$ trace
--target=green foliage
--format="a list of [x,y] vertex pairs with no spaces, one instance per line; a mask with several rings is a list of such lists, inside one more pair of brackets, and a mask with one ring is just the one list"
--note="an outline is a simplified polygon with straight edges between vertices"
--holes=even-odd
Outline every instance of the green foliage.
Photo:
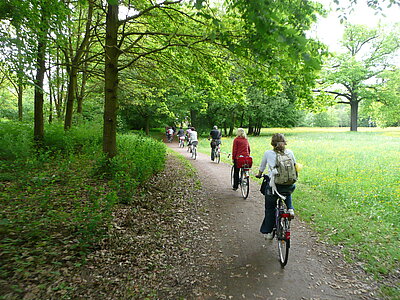
[[310,113],[306,114],[306,115],[302,121],[301,126],[304,127],[348,127],[350,124],[349,111],[347,106],[343,105],[338,105],[334,107],[330,107],[325,111],[314,113]]
[[54,124],[46,128],[47,135],[44,150],[36,151],[33,147],[30,124],[11,122],[0,122],[0,212],[0,241],[2,257],[0,268],[0,278],[3,283],[17,283],[29,276],[45,278],[47,282],[52,282],[57,275],[49,271],[55,265],[59,268],[66,264],[82,264],[85,256],[105,234],[112,216],[114,206],[119,202],[130,202],[137,187],[164,167],[166,149],[162,143],[140,135],[124,135],[118,137],[118,155],[108,165],[103,165],[108,176],[93,176],[94,166],[101,164],[102,159],[101,148],[101,133],[100,126],[93,124],[83,124],[64,133],[61,125]]
[[86,151],[97,151],[102,141],[102,128],[101,124],[93,122],[84,122],[73,127],[67,131],[64,130],[63,124],[59,123],[50,124],[46,126],[45,131],[46,133],[43,145],[46,150],[53,152],[60,152],[64,154],[71,154],[81,152],[83,148]]
[[[351,127],[352,131],[357,129],[357,123],[358,103],[361,101],[371,108],[377,108],[375,103],[378,102],[382,104],[391,103],[388,107],[392,111],[397,107],[396,102],[396,88],[393,88],[397,85],[396,74],[398,68],[394,66],[396,54],[400,46],[398,34],[399,26],[390,29],[390,33],[386,28],[379,28],[371,29],[362,25],[355,25],[347,24],[343,38],[342,43],[346,50],[346,53],[336,54],[329,60],[327,66],[322,73],[322,90],[335,96],[335,100],[339,103],[345,103],[350,104],[352,110]],[[375,121],[378,121],[389,118],[382,118],[385,114],[383,109],[379,108],[377,113],[371,113]]]
[[118,143],[118,155],[111,160],[103,157],[98,161],[94,170],[94,174],[100,178],[106,178],[111,179],[110,186],[117,192],[120,203],[128,203],[132,201],[132,198],[138,186],[146,181],[153,175],[164,168],[166,151],[165,145],[160,142],[142,135],[123,134],[118,136],[117,145]]
[[24,123],[20,123],[9,121],[0,121],[0,160],[9,160],[26,159],[32,155],[32,149],[33,143],[31,129],[31,124]]

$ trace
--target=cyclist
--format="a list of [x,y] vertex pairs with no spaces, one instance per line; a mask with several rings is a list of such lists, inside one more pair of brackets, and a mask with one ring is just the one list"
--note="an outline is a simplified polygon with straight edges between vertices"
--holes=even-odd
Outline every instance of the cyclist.
[[185,133],[182,127],[181,126],[177,133],[178,138],[178,142],[180,141],[181,137],[185,137]]
[[278,195],[283,194],[286,196],[285,202],[289,213],[294,218],[294,208],[292,204],[292,193],[295,189],[295,184],[291,185],[276,185],[274,179],[275,174],[277,174],[276,165],[276,160],[277,152],[285,153],[296,163],[293,151],[286,149],[287,142],[283,134],[277,133],[272,136],[271,143],[273,150],[268,150],[265,152],[260,165],[258,174],[255,177],[260,178],[268,164],[268,170],[269,184],[265,193],[265,216],[260,229],[261,233],[265,234],[265,238],[269,240],[273,239],[272,231],[274,226],[276,202],[278,198]]
[[232,159],[234,166],[234,179],[233,190],[237,190],[238,189],[239,181],[239,174],[240,168],[237,167],[237,160],[239,156],[250,156],[250,146],[246,136],[246,134],[243,128],[238,128],[237,131],[237,136],[234,140],[233,142],[232,155]]
[[194,146],[197,146],[198,143],[197,132],[194,127],[192,127],[190,128],[189,137],[189,143]]
[[174,131],[172,127],[168,127],[167,130],[167,132],[166,133],[168,142],[171,142],[173,137]]
[[221,145],[221,139],[222,135],[220,129],[219,131],[217,126],[214,126],[210,133],[211,143],[210,142],[211,150],[211,160],[214,161],[214,150],[220,143]]
[[186,131],[186,138],[188,149],[190,149],[190,153],[191,151],[191,147],[190,147],[191,145],[190,140],[191,126],[189,125],[188,129]]

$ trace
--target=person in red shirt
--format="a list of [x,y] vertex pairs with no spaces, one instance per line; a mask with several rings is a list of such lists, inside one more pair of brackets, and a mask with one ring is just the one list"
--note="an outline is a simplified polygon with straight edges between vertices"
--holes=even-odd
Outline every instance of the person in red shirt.
[[234,179],[233,190],[237,190],[239,182],[239,173],[240,169],[237,166],[237,158],[240,156],[250,156],[250,146],[246,136],[246,134],[243,128],[238,128],[237,131],[237,136],[234,140],[233,142],[232,155],[232,159],[234,166]]

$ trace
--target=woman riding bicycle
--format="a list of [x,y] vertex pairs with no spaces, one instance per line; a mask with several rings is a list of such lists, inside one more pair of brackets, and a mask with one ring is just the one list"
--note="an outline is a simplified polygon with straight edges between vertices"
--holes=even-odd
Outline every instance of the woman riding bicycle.
[[237,136],[234,140],[233,142],[232,155],[232,159],[234,166],[234,177],[233,190],[237,190],[238,189],[239,181],[239,173],[240,169],[237,165],[237,159],[241,156],[250,156],[250,146],[246,136],[246,134],[243,128],[238,128],[237,131]]
[[275,212],[276,202],[280,194],[282,194],[286,197],[285,201],[289,214],[294,218],[294,208],[292,204],[292,193],[295,189],[295,184],[287,185],[281,185],[275,184],[275,176],[277,173],[276,165],[277,153],[282,153],[287,155],[296,163],[294,155],[291,150],[286,149],[287,142],[283,134],[276,133],[272,136],[271,143],[273,150],[267,150],[264,154],[259,169],[259,173],[255,176],[260,179],[268,164],[269,187],[267,184],[267,189],[265,193],[265,216],[262,224],[260,230],[261,233],[265,234],[266,239],[272,240],[273,236],[272,231],[274,226],[275,218]]
[[222,135],[220,129],[219,131],[217,126],[214,126],[210,133],[211,143],[210,142],[211,150],[211,160],[214,161],[214,150],[220,143],[221,145],[221,139]]

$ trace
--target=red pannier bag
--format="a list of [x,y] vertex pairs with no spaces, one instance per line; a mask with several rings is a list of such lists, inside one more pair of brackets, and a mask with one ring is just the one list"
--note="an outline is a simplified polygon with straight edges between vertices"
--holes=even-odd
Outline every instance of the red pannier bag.
[[252,157],[250,156],[239,156],[237,159],[237,167],[240,168],[244,168],[246,170],[250,169],[252,166]]

